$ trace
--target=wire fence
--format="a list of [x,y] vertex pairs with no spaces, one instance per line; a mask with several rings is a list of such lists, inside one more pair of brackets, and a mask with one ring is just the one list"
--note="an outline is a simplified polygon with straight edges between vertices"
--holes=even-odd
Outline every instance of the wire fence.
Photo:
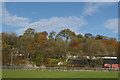
[[35,67],[21,66],[2,66],[2,70],[43,70],[56,71],[119,71],[119,68],[102,68],[88,67]]

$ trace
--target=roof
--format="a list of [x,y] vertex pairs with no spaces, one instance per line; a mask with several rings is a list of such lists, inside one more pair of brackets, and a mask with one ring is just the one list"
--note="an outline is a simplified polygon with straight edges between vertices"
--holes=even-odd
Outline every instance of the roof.
[[110,55],[95,55],[95,57],[116,57],[118,56]]
[[103,62],[105,64],[118,64],[118,60],[116,59],[104,59]]

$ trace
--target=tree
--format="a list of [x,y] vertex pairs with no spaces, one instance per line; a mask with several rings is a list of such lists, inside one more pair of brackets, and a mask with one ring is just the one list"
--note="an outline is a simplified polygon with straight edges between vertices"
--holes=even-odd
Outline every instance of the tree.
[[60,37],[64,40],[68,41],[74,39],[75,35],[75,33],[68,29],[63,29],[65,30],[61,30],[57,35],[59,37]]
[[83,38],[83,35],[79,34],[78,33],[77,38]]
[[96,40],[108,40],[109,38],[107,36],[97,35],[95,37]]
[[55,39],[56,34],[57,33],[53,31],[53,33],[52,31],[48,37],[50,38],[48,39]]
[[12,48],[16,48],[17,35],[14,33],[8,33],[10,34],[6,33],[2,33],[2,58],[3,64],[5,64],[10,65],[10,61],[11,53],[13,53]]
[[[79,56],[79,59],[83,59],[86,60],[88,59],[84,57],[87,56],[91,57],[90,58],[89,60],[90,66],[94,65],[92,61],[93,61],[93,57],[98,54],[103,55],[101,54],[117,55],[118,51],[119,41],[118,41],[114,38],[109,37],[100,35],[96,35],[95,37],[90,33],[86,33],[84,36],[80,34],[76,35],[75,33],[68,29],[61,30],[56,36],[56,32],[52,32],[48,35],[49,34],[45,31],[41,32],[37,32],[33,29],[32,28],[28,28],[23,35],[19,36],[18,36],[14,33],[2,33],[2,48],[3,64],[6,65],[10,65],[10,61],[11,53],[14,53],[14,63],[15,65],[26,64],[28,61],[28,59],[30,63],[33,63],[39,66],[43,64],[45,65],[49,65],[49,60],[54,60],[65,61],[67,54],[75,56],[73,55]],[[23,55],[21,56],[15,56],[19,54],[19,53]],[[13,49],[14,47],[14,51]]]
[[93,38],[94,36],[90,33],[86,33],[84,36],[87,38]]
[[31,28],[27,28],[29,29],[25,30],[25,34],[34,34],[35,33],[35,29]]
[[44,32],[40,32],[36,34],[36,39],[37,43],[45,43],[47,40],[47,36],[48,34],[45,30]]

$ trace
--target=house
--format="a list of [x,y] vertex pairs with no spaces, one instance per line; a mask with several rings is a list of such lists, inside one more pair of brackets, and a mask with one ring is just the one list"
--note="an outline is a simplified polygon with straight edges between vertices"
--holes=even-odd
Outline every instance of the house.
[[103,67],[108,68],[120,68],[120,64],[119,64],[117,59],[104,59],[103,62]]
[[[78,58],[80,59],[76,58],[71,58],[71,57],[66,60],[67,62],[71,62],[73,65],[77,65],[76,64],[80,66],[86,66],[92,63],[95,68],[96,63],[97,64],[101,64],[99,66],[101,65],[102,66],[105,68],[120,68],[120,63],[119,65],[118,58],[116,56],[108,55],[96,55],[92,57],[92,59],[91,61],[89,56],[83,56],[87,59],[82,59]],[[102,62],[102,63],[99,61],[100,59]]]

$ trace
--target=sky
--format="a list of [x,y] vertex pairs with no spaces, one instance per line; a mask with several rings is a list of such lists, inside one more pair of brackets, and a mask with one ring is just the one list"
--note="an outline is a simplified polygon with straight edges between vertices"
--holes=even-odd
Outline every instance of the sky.
[[13,32],[17,33],[19,35],[23,34],[26,29],[29,28],[34,28],[37,32],[46,31],[49,33],[53,31],[58,32],[61,30],[65,29],[69,29],[73,31],[77,34],[81,34],[90,33],[94,35],[94,36],[98,34],[106,36],[118,38],[118,3],[116,2],[6,2],[2,4],[2,32],[6,32],[10,33]]

